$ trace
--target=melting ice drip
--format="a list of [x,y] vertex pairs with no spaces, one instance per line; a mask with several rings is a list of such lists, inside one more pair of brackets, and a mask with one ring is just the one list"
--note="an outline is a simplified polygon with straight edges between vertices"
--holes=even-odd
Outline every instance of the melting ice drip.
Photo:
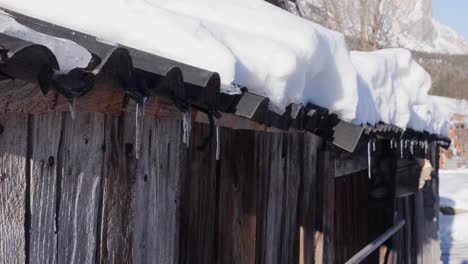
[[216,134],[216,160],[218,161],[220,158],[220,135],[219,120],[216,118],[214,118]]
[[189,144],[191,129],[191,108],[189,107],[186,112],[183,113],[183,142],[186,146],[188,149]]
[[145,107],[147,99],[146,97],[143,97],[141,101],[137,102],[136,109],[136,118],[135,139],[135,159],[139,159],[140,156],[141,140],[143,136],[144,117],[145,111]]
[[401,159],[403,159],[404,149],[405,145],[406,147],[406,142],[404,145],[403,140],[404,139],[400,139],[400,151]]
[[369,140],[368,143],[368,178],[371,179],[371,153],[372,143],[371,141],[373,140]]
[[69,108],[72,120],[75,120],[76,116],[76,98],[73,98],[69,104]]

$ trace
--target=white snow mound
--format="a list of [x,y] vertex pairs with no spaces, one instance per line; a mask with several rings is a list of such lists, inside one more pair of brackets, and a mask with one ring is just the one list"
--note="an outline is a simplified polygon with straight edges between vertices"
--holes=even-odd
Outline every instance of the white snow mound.
[[285,106],[292,102],[305,103],[312,102],[328,108],[345,120],[349,121],[355,118],[355,111],[358,99],[355,71],[349,57],[348,49],[343,35],[326,29],[321,26],[300,18],[260,0],[184,1],[103,0],[99,1],[85,0],[79,1],[45,0],[39,2],[31,0],[0,0],[0,6],[66,27],[96,36],[109,41],[129,46],[219,73],[221,77],[223,91],[229,90],[232,83],[248,87],[250,91],[269,97],[272,102],[281,106]]
[[[284,107],[291,103],[313,103],[327,108],[344,120],[359,124],[374,124],[380,121],[406,127],[438,133],[445,130],[448,113],[446,108],[437,106],[436,100],[430,100],[427,94],[432,82],[427,72],[412,59],[409,51],[401,49],[382,50],[373,52],[350,52],[343,35],[301,18],[260,0],[180,0],[176,1],[162,0],[87,0],[75,1],[53,0],[0,0],[0,6],[40,19],[92,35],[110,42],[128,46],[219,73],[222,81],[222,92],[233,92],[233,84],[247,87],[250,91],[270,98],[271,103]],[[59,57],[61,68],[68,69],[74,68],[70,64],[80,65],[89,61],[89,57],[77,47],[63,51],[58,50],[62,40],[44,38],[42,42],[53,50]],[[41,40],[43,36],[11,21],[9,17],[0,15],[0,32],[17,35],[18,28],[22,38],[30,37]]]

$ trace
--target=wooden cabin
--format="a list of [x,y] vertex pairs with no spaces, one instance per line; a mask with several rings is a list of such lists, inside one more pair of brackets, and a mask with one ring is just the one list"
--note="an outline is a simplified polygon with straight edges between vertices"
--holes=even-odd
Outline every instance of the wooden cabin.
[[[67,74],[58,71],[55,55],[45,47],[0,33],[0,91],[0,263],[316,263],[439,263],[438,210],[438,146],[447,146],[447,140],[436,135],[400,129],[383,123],[373,127],[359,127],[343,121],[325,109],[312,105],[291,105],[282,110],[268,103],[268,99],[251,93],[246,88],[241,95],[220,94],[219,75],[127,47],[114,47],[89,36],[4,10],[19,22],[43,34],[72,40],[90,51],[94,59],[88,68],[75,70]],[[431,179],[420,189],[421,168],[416,158],[429,160],[434,167]]]

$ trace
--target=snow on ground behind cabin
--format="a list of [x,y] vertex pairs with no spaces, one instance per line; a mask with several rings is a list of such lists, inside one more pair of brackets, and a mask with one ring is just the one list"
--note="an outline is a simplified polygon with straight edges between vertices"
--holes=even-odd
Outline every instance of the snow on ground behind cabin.
[[[283,107],[293,102],[306,104],[310,102],[328,108],[342,119],[357,124],[367,123],[374,124],[379,121],[395,124],[404,128],[408,126],[418,129],[438,133],[440,125],[433,125],[432,106],[426,94],[430,86],[430,77],[412,58],[408,51],[395,49],[372,52],[355,52],[350,55],[344,36],[305,19],[300,18],[260,0],[202,0],[198,1],[184,0],[175,1],[155,0],[104,0],[98,1],[84,0],[80,1],[44,0],[39,2],[31,0],[0,0],[0,6],[53,23],[96,36],[109,42],[119,43],[219,73],[221,77],[223,92],[234,92],[232,83],[247,87],[250,91],[270,98],[272,102]],[[441,112],[438,118],[447,119],[447,115]]]
[[467,263],[463,261],[468,261],[468,193],[465,188],[468,188],[468,169],[461,169],[459,170],[441,170],[439,174],[440,176],[440,203],[441,207],[445,206],[449,206],[460,212],[454,215],[448,215],[440,214],[440,232],[442,255],[442,259],[444,263]]

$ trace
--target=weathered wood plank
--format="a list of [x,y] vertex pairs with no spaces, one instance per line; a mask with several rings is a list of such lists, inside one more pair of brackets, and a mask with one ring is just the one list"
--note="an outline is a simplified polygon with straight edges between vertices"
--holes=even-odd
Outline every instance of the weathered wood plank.
[[282,136],[278,134],[271,134],[263,132],[258,132],[256,138],[255,161],[256,171],[259,175],[260,179],[259,202],[258,222],[257,241],[257,263],[279,263],[281,256],[281,233],[282,209],[283,179],[282,140]]
[[322,140],[317,136],[310,134],[303,135],[303,142],[299,143],[304,145],[301,160],[302,176],[300,195],[299,218],[300,216],[300,256],[299,263],[304,264],[311,264],[315,263],[315,230],[316,206],[315,201],[317,192],[316,191],[316,187],[318,159],[318,151],[322,146]]
[[163,120],[148,116],[145,120],[140,158],[138,162],[135,192],[136,193],[135,222],[133,238],[133,263],[166,263],[179,263],[181,185],[185,168],[185,157],[186,149],[182,142],[182,135],[181,122],[172,120]]
[[[36,114],[40,114],[54,112],[65,112],[69,111],[69,101],[64,97],[55,91],[51,91],[44,97],[37,84],[29,83],[19,80],[5,80],[0,82],[0,112],[14,112]],[[124,90],[114,88],[98,82],[92,90],[76,100],[76,110],[79,112],[86,112],[105,113],[119,115],[123,112],[135,112],[136,102],[130,99]],[[150,116],[158,116],[159,118],[182,119],[182,114],[171,100],[160,97],[150,97],[145,107],[145,115]],[[282,133],[288,132],[274,128],[240,117],[230,114],[223,113],[219,121],[219,126],[237,129],[244,129]],[[208,124],[208,119],[205,113],[197,111],[193,111],[192,118],[193,122]],[[299,132],[293,129],[291,131]]]
[[15,112],[37,114],[54,111],[57,99],[57,93],[52,91],[46,96],[44,96],[38,86],[34,84],[19,80],[5,80],[0,82],[0,112]]
[[106,116],[105,125],[105,144],[103,148],[105,152],[105,159],[103,169],[102,195],[101,206],[100,233],[99,254],[98,258],[100,263],[132,263],[133,232],[135,213],[135,191],[134,187],[136,174],[136,160],[131,148],[125,147],[134,143],[135,139],[135,123],[134,114],[126,114],[119,117],[110,116]]
[[57,203],[57,184],[61,184],[57,180],[57,162],[62,130],[62,125],[65,115],[61,113],[51,113],[42,115],[35,115],[31,117],[30,127],[31,135],[30,145],[31,153],[31,180],[31,198],[30,202],[31,206],[30,248],[29,259],[29,263],[57,263],[57,235],[56,231],[57,223],[57,214],[56,209]]
[[26,259],[25,243],[27,234],[25,234],[26,194],[27,194],[26,177],[27,131],[28,123],[28,119],[27,115],[21,114],[11,114],[7,115],[4,114],[0,116],[0,194],[0,263],[10,264],[11,263],[24,263]]
[[[216,169],[215,148],[213,140],[210,145],[201,150],[196,149],[203,141],[205,137],[209,135],[209,126],[202,124],[193,124],[187,158],[187,171],[184,177],[183,192],[182,221],[181,250],[181,259],[180,263],[216,263],[215,233],[216,229],[216,209],[219,190],[218,190]],[[223,141],[220,146],[224,146]],[[222,149],[222,154],[226,151]]]
[[56,192],[60,200],[58,206],[58,252],[57,263],[94,263],[96,258],[96,246],[98,234],[97,230],[99,202],[101,194],[101,181],[103,157],[102,146],[104,142],[104,115],[95,113],[78,113],[74,121],[68,113],[66,118],[63,135],[63,142],[59,151],[58,160],[59,173],[58,177],[61,182],[60,189]]
[[297,159],[297,138],[293,139],[286,137],[288,135],[259,132],[256,137],[255,161],[254,165],[260,177],[259,204],[257,219],[257,263],[277,263],[298,262],[299,258],[299,223],[297,211],[299,195],[300,167],[293,162],[289,161],[289,156],[293,156]]
[[300,135],[293,133],[283,135],[283,139],[286,145],[283,145],[283,151],[282,155],[286,157],[285,164],[281,164],[284,168],[284,180],[283,209],[282,211],[284,219],[283,235],[282,256],[280,263],[298,263],[299,259],[299,227],[298,208],[300,199],[299,192],[301,181],[301,169],[304,146]]
[[220,179],[219,219],[218,246],[217,263],[255,263],[256,253],[257,196],[258,192],[259,175],[255,174],[253,168],[255,140],[255,132],[251,131],[237,131],[229,129],[223,129],[221,132],[221,150],[219,175]]
[[334,247],[333,243],[334,231],[334,202],[335,196],[334,192],[335,174],[335,167],[334,154],[327,150],[320,152],[320,157],[319,166],[320,166],[318,178],[318,187],[323,188],[320,194],[323,197],[316,200],[322,202],[318,212],[320,220],[318,223],[321,233],[318,234],[317,249],[315,257],[316,259],[316,263],[334,263]]

